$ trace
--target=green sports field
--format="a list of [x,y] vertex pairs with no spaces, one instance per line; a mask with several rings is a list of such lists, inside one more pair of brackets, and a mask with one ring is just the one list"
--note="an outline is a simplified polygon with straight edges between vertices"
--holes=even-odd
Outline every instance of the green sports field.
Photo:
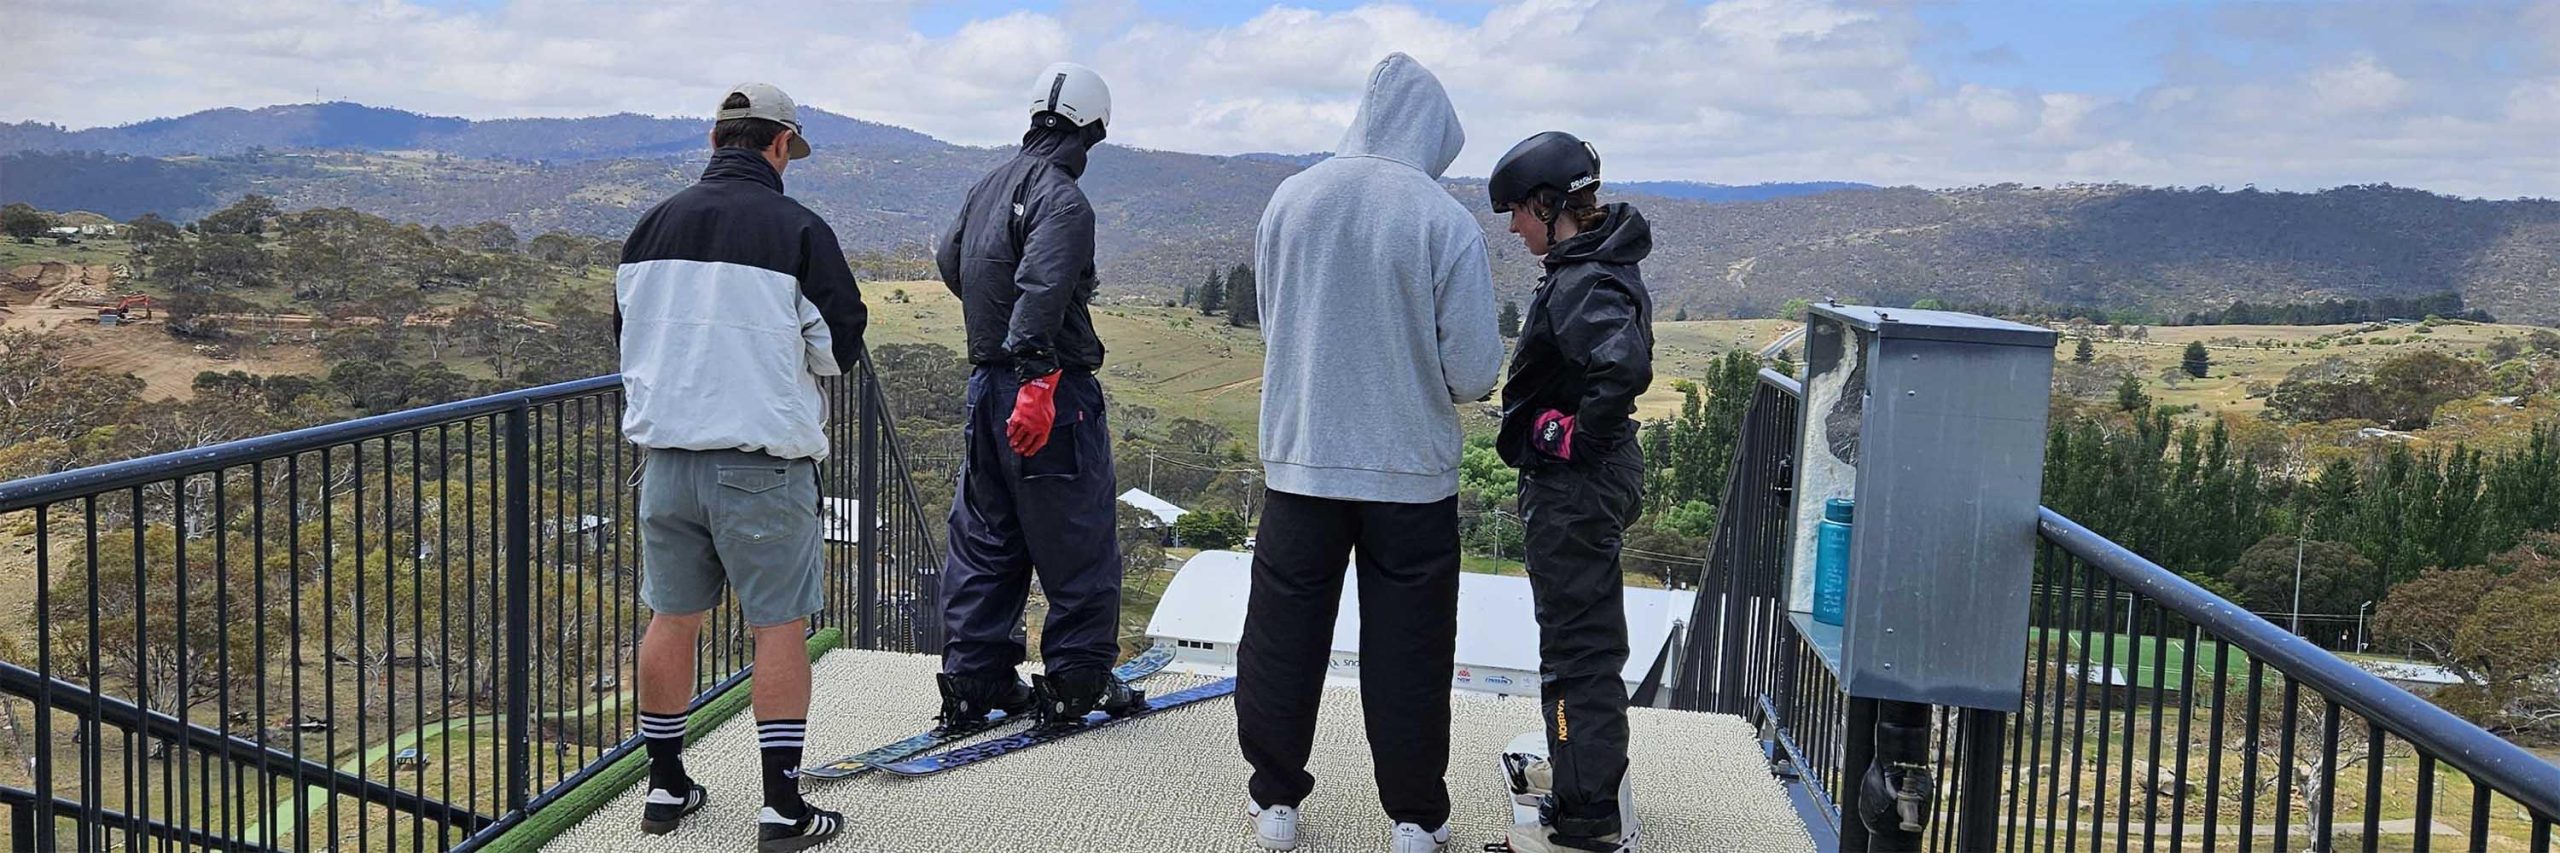
[[2216,675],[2227,675],[2235,688],[2247,677],[2248,657],[2238,648],[2222,647],[2216,655],[2216,645],[2207,641],[2192,656],[2184,639],[2036,628],[2029,635],[2029,655],[2075,670],[2085,662],[2091,682],[2102,680],[2108,686],[2177,692],[2186,684],[2188,667],[2192,666],[2197,693],[2208,693]]

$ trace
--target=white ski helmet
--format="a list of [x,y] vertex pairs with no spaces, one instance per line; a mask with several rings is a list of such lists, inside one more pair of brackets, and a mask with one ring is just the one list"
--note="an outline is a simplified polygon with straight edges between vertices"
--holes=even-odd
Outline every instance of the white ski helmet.
[[1055,112],[1078,127],[1096,124],[1108,125],[1111,111],[1111,97],[1108,86],[1097,72],[1085,66],[1068,62],[1057,62],[1043,70],[1033,84],[1030,99],[1030,113],[1035,116],[1045,112]]

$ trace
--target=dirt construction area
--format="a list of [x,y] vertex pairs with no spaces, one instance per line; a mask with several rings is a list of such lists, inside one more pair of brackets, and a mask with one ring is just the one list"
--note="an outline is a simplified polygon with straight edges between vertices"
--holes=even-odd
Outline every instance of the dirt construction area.
[[98,306],[108,303],[117,293],[120,277],[111,265],[45,262],[19,265],[0,273],[0,328],[51,328],[67,322],[95,321]]
[[0,329],[23,329],[61,334],[70,342],[67,359],[70,365],[133,375],[145,381],[145,398],[192,398],[192,382],[199,372],[240,370],[260,374],[321,372],[320,358],[309,347],[289,344],[216,347],[183,341],[169,336],[158,322],[137,308],[121,325],[103,326],[98,322],[101,306],[111,305],[125,286],[116,269],[110,265],[48,262],[19,265],[0,273]]

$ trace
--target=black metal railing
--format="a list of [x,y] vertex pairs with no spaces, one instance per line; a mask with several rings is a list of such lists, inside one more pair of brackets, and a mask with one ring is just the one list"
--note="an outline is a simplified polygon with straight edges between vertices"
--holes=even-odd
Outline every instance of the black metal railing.
[[[2048,510],[2044,512],[2019,713],[1937,711],[1931,757],[1939,790],[1925,838],[1927,850],[2012,852],[2218,850],[2550,851],[2560,814],[2560,768],[2365,671]],[[1793,379],[1764,371],[1744,426],[1673,702],[1676,707],[1743,715],[1761,726],[1776,774],[1788,781],[1819,844],[1864,850],[1851,802],[1872,727],[1785,617],[1792,470],[1800,390]]]
[[[11,810],[11,848],[100,850],[136,846],[242,849],[440,850],[478,846],[638,749],[633,672],[646,610],[638,603],[637,450],[620,438],[621,383],[606,376],[215,445],[0,484],[0,535],[22,545],[29,586],[22,647],[0,664],[0,696],[21,762],[0,772],[0,804]],[[812,629],[837,628],[859,647],[916,651],[938,647],[940,624],[931,617],[940,553],[899,453],[880,386],[867,361],[823,383],[832,453],[820,469],[828,598]],[[752,656],[734,605],[714,610],[699,649],[696,708],[744,682]]]

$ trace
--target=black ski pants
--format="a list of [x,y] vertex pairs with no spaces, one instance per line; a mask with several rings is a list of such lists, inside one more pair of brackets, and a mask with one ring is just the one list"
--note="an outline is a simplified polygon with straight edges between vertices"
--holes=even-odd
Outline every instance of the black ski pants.
[[1640,447],[1631,441],[1572,462],[1532,466],[1522,471],[1519,495],[1526,536],[1525,556],[1540,639],[1541,715],[1548,735],[1557,806],[1552,828],[1568,836],[1603,837],[1620,831],[1618,795],[1628,760],[1628,697],[1621,674],[1630,656],[1619,554],[1622,532],[1638,513],[1643,471]]
[[1253,769],[1248,792],[1262,806],[1298,806],[1315,786],[1307,769],[1347,564],[1356,552],[1362,708],[1382,807],[1392,820],[1436,829],[1446,823],[1451,809],[1446,784],[1460,563],[1456,498],[1421,504],[1331,500],[1268,490],[1257,539],[1247,616],[1238,653],[1236,704],[1241,752]]
[[1028,459],[1010,449],[1005,429],[1019,385],[1010,368],[980,367],[969,378],[964,425],[965,457],[948,525],[948,555],[942,572],[945,673],[1008,680],[1026,653],[1021,633],[1030,583],[1036,572],[1049,606],[1042,636],[1043,660],[1050,675],[1110,667],[1117,658],[1123,564],[1118,540],[1115,475],[1101,387],[1091,373],[1071,371],[1061,377],[1054,395],[1056,417],[1048,445]]

